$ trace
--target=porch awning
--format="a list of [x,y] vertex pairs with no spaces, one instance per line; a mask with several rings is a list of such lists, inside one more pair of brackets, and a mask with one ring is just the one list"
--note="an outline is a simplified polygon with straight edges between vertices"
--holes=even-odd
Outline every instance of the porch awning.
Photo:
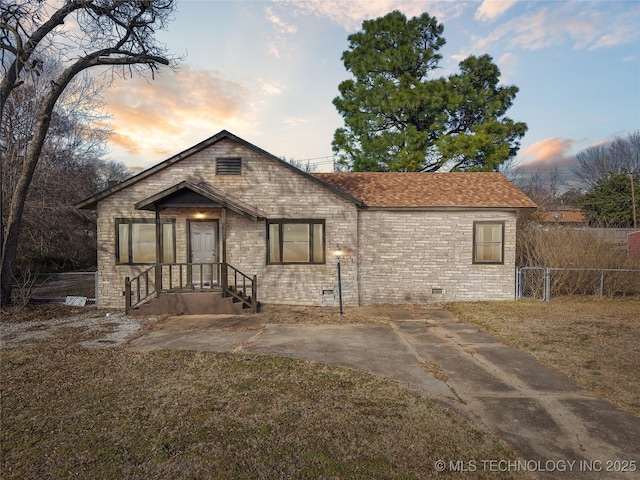
[[135,204],[135,208],[139,210],[152,210],[170,208],[225,208],[255,220],[267,218],[267,214],[261,210],[249,204],[215,188],[205,183],[195,184],[184,181],[145,199]]

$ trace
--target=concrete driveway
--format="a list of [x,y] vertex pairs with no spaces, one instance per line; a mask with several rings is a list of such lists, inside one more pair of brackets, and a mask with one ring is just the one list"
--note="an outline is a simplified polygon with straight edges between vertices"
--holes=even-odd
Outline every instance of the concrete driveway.
[[591,394],[563,376],[539,364],[533,357],[505,346],[496,339],[461,321],[448,312],[434,309],[419,320],[404,318],[400,313],[392,325],[323,325],[262,323],[260,316],[193,316],[173,317],[160,322],[155,329],[131,341],[128,346],[133,349],[172,348],[223,352],[227,351],[284,356],[365,370],[384,377],[447,405],[461,413],[489,432],[498,435],[520,452],[523,462],[518,465],[479,464],[484,469],[534,470],[540,478],[640,478],[640,419]]

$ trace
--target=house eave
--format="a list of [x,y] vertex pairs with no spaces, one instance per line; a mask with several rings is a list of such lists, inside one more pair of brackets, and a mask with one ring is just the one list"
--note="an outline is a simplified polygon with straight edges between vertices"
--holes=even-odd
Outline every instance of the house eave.
[[[267,214],[259,209],[214,188],[205,184],[196,185],[186,181],[183,181],[136,203],[134,207],[138,210],[146,210],[153,211],[157,208],[196,208],[204,206],[207,207],[219,207],[226,208],[239,214],[250,218],[255,221],[267,218]],[[189,190],[197,194],[202,200],[177,206],[172,204],[163,207],[163,200],[182,190]]]
[[463,205],[455,206],[372,206],[366,205],[361,208],[371,211],[413,211],[417,212],[424,211],[510,211],[535,210],[536,207],[508,206],[467,206]]

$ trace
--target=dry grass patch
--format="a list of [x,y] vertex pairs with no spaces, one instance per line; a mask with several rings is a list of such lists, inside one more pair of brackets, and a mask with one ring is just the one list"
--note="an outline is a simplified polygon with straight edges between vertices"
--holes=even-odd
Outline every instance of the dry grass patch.
[[[44,303],[40,304],[30,304],[26,306],[12,306],[2,309],[1,314],[1,318],[3,322],[16,323],[31,321],[35,319],[42,321],[65,317],[77,314],[79,310],[77,307],[73,307],[62,304],[52,303],[51,304]],[[95,307],[87,307],[81,310],[95,310]]]
[[532,301],[456,303],[446,307],[463,320],[477,325],[500,338],[510,345],[528,352],[545,364],[568,376],[579,384],[619,405],[628,411],[640,417],[640,299],[613,299],[572,298],[557,298],[550,302]]
[[[0,443],[2,478],[11,479],[70,478],[234,478],[434,478],[436,460],[515,459],[514,453],[497,440],[476,429],[463,418],[401,388],[363,372],[284,358],[184,351],[131,352],[122,348],[81,348],[77,342],[89,340],[93,332],[79,328],[62,330],[52,339],[1,352],[2,400]],[[474,472],[464,478],[495,478],[495,472]],[[531,478],[522,473],[506,472],[499,478]]]
[[345,307],[341,318],[338,307],[321,307],[278,305],[264,305],[259,316],[267,323],[290,324],[391,324],[394,320],[405,319],[419,319],[424,318],[428,311],[441,307],[435,304],[378,304],[369,306]]

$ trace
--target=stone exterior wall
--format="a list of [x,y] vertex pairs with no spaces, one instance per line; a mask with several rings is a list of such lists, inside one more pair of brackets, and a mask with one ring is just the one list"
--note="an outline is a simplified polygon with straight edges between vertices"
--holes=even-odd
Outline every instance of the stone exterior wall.
[[[154,218],[154,213],[135,209],[134,204],[184,181],[195,183],[204,182],[265,212],[269,219],[316,219],[325,221],[325,263],[310,265],[267,265],[267,228],[265,220],[256,221],[229,210],[226,215],[226,261],[249,276],[258,275],[258,301],[265,303],[320,305],[332,302],[333,296],[323,295],[323,291],[337,290],[337,262],[334,253],[339,248],[343,253],[341,264],[344,305],[463,300],[514,299],[515,213],[506,211],[435,211],[358,209],[353,202],[254,150],[230,139],[224,139],[107,197],[98,204],[98,295],[100,308],[124,309],[124,278],[137,276],[150,265],[115,265],[115,218]],[[476,265],[472,263],[473,222],[482,220],[505,221],[504,265]],[[218,238],[221,239],[222,212],[220,208],[175,208],[162,211],[162,217],[175,219],[176,235],[176,262],[188,262],[189,221],[218,220]],[[242,157],[242,176],[216,176],[214,160],[218,157]]]
[[[370,210],[359,213],[359,272],[360,302],[364,304],[387,303],[415,303],[460,300],[509,300],[514,298],[515,282],[515,241],[516,217],[515,213],[499,211],[407,211]],[[505,221],[504,265],[487,265],[473,264],[473,221]]]
[[[212,146],[178,162],[102,200],[98,206],[98,292],[100,308],[124,309],[124,278],[136,276],[149,265],[115,265],[115,218],[155,218],[152,212],[135,210],[134,204],[183,181],[196,183],[204,182],[264,211],[270,219],[324,219],[325,225],[326,265],[266,265],[266,222],[253,220],[228,210],[226,218],[227,236],[227,262],[248,275],[258,276],[258,300],[265,303],[279,303],[321,305],[323,290],[333,289],[337,281],[335,258],[332,254],[338,246],[350,253],[343,260],[343,282],[348,286],[343,297],[346,305],[357,305],[355,254],[357,247],[357,210],[353,203],[282,165],[230,139],[224,139]],[[221,209],[172,209],[161,212],[163,218],[174,218],[176,222],[176,262],[187,262],[188,220],[221,219]],[[215,176],[215,157],[242,157],[242,174],[238,176]]]

